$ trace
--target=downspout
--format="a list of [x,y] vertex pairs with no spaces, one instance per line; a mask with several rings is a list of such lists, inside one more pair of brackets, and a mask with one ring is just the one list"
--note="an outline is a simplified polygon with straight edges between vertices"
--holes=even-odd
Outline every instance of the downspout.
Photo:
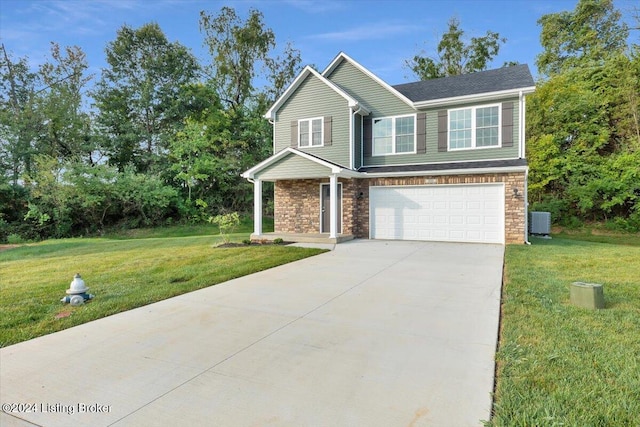
[[525,224],[524,230],[525,238],[525,244],[527,245],[531,245],[531,243],[528,239],[528,221],[529,223],[528,216],[528,208],[529,204],[528,199],[528,167],[525,172],[524,193],[524,202]]
[[273,155],[276,151],[275,143],[276,139],[276,135],[275,118],[275,113],[273,118],[269,118],[268,121],[272,126],[273,130],[272,149],[272,153]]
[[[350,141],[354,143],[351,144],[350,159],[350,169],[355,171],[355,166],[353,157],[355,153],[355,144],[356,142],[354,138],[354,119],[356,114],[360,114],[362,111],[362,107],[360,104],[356,104],[357,108],[353,112],[350,117]],[[362,167],[363,161],[362,155],[363,151],[363,148],[364,147],[360,146],[360,154],[361,160],[360,164]],[[360,134],[362,139],[362,120],[361,125]],[[360,139],[359,143],[361,144],[362,142]],[[350,108],[353,109],[353,107]]]
[[355,112],[351,115],[352,107],[349,107],[349,118],[350,116],[349,125],[349,155],[350,159],[349,160],[349,168],[353,170],[354,168],[354,118]]
[[521,90],[519,93],[519,109],[520,113],[519,128],[519,138],[520,142],[519,146],[519,158],[523,159],[526,157],[525,144],[525,138],[524,140],[525,134],[525,108],[524,95]]
[[[519,96],[521,118],[519,122],[520,126],[519,126],[521,158],[526,158],[525,122],[526,118],[526,104],[525,97],[522,91],[520,91]],[[525,244],[530,245],[531,243],[528,238],[528,224],[529,220],[528,215],[528,209],[529,205],[528,198],[528,174],[529,170],[528,166],[525,172],[524,189],[524,212],[525,216],[524,223],[524,240]]]

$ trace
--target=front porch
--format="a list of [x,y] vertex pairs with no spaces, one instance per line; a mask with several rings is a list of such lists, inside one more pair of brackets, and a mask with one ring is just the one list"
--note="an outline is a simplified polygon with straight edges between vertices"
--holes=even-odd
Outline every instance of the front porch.
[[265,240],[272,241],[279,238],[286,242],[305,243],[322,243],[335,244],[340,243],[354,239],[355,236],[346,234],[339,234],[335,237],[330,237],[330,233],[292,233],[270,232],[259,234],[251,234],[250,239],[253,240]]

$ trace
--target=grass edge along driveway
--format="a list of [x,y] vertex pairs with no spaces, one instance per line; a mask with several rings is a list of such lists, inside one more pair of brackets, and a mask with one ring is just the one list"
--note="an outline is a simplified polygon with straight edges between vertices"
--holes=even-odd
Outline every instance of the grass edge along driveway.
[[[493,413],[489,426],[640,426],[640,289],[640,236],[636,240],[626,236],[623,240],[612,237],[601,243],[555,238],[551,240],[532,239],[533,246],[511,245],[506,248],[501,327],[497,356],[497,374]],[[576,281],[603,284],[606,305],[604,310],[586,310],[569,304],[569,286]]]
[[[318,254],[325,250],[276,245],[246,246],[235,248],[215,248],[221,242],[217,236],[192,236],[172,238],[148,238],[128,240],[90,239],[74,239],[52,240],[0,252],[0,348],[151,303]],[[60,302],[76,272],[81,274],[95,299],[81,306],[73,307]]]

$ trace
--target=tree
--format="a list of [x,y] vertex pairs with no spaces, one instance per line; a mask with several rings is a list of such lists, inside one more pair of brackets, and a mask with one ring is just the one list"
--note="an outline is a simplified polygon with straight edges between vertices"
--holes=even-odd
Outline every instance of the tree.
[[[207,149],[215,158],[215,168],[203,184],[211,185],[207,191],[209,204],[218,210],[227,209],[235,211],[250,211],[253,194],[251,185],[240,177],[240,173],[270,155],[272,146],[271,127],[262,116],[270,104],[281,95],[300,70],[300,53],[289,42],[279,54],[274,56],[276,45],[274,32],[264,24],[262,12],[252,9],[244,22],[232,8],[224,6],[216,16],[203,11],[200,15],[200,28],[203,33],[212,58],[209,68],[210,80],[206,83],[215,89],[225,111],[225,118],[228,122],[227,133],[216,132],[216,114],[210,109],[210,118],[201,120],[201,125],[214,118],[213,126],[208,125],[203,137],[216,142]],[[261,70],[267,72],[268,88],[262,91],[256,90],[255,83]]]
[[545,15],[537,21],[542,28],[540,39],[544,51],[537,57],[537,68],[545,75],[550,76],[571,67],[601,66],[608,57],[623,52],[626,48],[626,42],[629,32],[627,25],[621,22],[621,13],[615,9],[612,0],[580,0],[574,11],[566,11]]
[[203,11],[200,12],[200,29],[205,35],[205,43],[208,47],[213,60],[211,67],[213,72],[212,81],[215,85],[221,99],[234,109],[241,107],[254,92],[253,81],[256,74],[256,67],[267,59],[269,51],[275,46],[275,36],[272,30],[264,26],[262,13],[254,9],[250,10],[248,19],[243,23],[233,8],[224,6],[216,17]]
[[536,92],[529,97],[527,104],[527,153],[530,169],[529,188],[533,209],[550,210],[556,220],[611,220],[624,229],[640,229],[638,162],[640,158],[640,127],[639,123],[640,63],[637,46],[626,47],[626,26],[620,22],[620,13],[613,8],[611,1],[580,0],[574,11],[545,15],[538,21],[542,25],[541,40],[544,50],[538,57],[538,66],[546,75],[546,79],[539,81]]
[[464,33],[457,18],[451,18],[448,23],[448,30],[442,37],[437,47],[437,57],[427,57],[420,55],[416,55],[410,60],[405,61],[405,65],[418,76],[419,80],[425,80],[448,76],[452,76],[486,70],[489,64],[499,52],[500,45],[506,42],[506,38],[501,38],[498,32],[487,31],[486,35],[482,37],[474,37],[467,43],[463,40]]
[[85,53],[77,46],[67,47],[63,49],[56,43],[51,42],[51,60],[40,66],[39,71],[44,87],[37,92],[40,114],[44,120],[41,131],[37,138],[36,147],[37,154],[44,154],[62,159],[69,158],[83,158],[92,163],[91,155],[94,148],[91,132],[91,120],[83,105],[83,97],[82,93],[92,76],[84,75],[88,67]]
[[36,86],[40,84],[40,75],[31,71],[26,57],[14,61],[2,43],[0,47],[2,51],[0,58],[0,163],[1,169],[8,177],[13,185],[17,185],[22,174],[31,170],[36,130],[41,120],[38,114],[35,101]]
[[175,126],[182,124],[184,116],[182,92],[185,86],[193,82],[199,73],[199,66],[193,55],[178,42],[169,42],[157,23],[149,23],[136,30],[126,25],[118,30],[116,40],[109,43],[106,49],[108,68],[103,70],[102,76],[94,93],[96,104],[99,110],[98,121],[102,135],[101,148],[109,158],[109,162],[122,170],[128,165],[134,165],[137,171],[148,171],[157,161],[167,147],[168,139],[175,131]]
[[212,57],[210,68],[212,73],[211,80],[214,84],[221,100],[234,110],[246,105],[255,95],[254,81],[261,66],[268,70],[269,88],[266,96],[271,102],[275,100],[295,77],[300,69],[300,52],[288,42],[281,56],[273,57],[271,53],[276,46],[275,35],[271,29],[265,26],[262,13],[254,9],[250,9],[248,18],[243,22],[234,9],[224,6],[216,17],[204,11],[200,11],[200,28],[205,36],[205,42]]

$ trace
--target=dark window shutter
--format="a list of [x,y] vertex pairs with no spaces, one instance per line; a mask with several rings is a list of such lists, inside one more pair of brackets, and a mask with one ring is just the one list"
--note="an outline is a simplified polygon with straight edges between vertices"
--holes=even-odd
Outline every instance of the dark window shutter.
[[365,157],[372,157],[372,120],[366,117],[363,121],[363,139],[364,147],[363,149]]
[[426,113],[422,112],[417,114],[416,133],[416,150],[417,154],[422,154],[426,153]]
[[325,116],[323,120],[324,124],[323,123],[324,129],[324,140],[323,142],[325,146],[331,146],[332,144],[332,116]]
[[448,114],[447,110],[439,110],[438,113],[438,152],[446,152],[448,147],[447,141],[448,139],[448,126],[447,122],[448,118]]
[[291,122],[291,141],[290,146],[294,148],[298,148],[298,122],[299,121],[295,120]]
[[512,147],[514,142],[513,139],[513,111],[514,107],[513,102],[503,102],[502,105],[502,147]]

